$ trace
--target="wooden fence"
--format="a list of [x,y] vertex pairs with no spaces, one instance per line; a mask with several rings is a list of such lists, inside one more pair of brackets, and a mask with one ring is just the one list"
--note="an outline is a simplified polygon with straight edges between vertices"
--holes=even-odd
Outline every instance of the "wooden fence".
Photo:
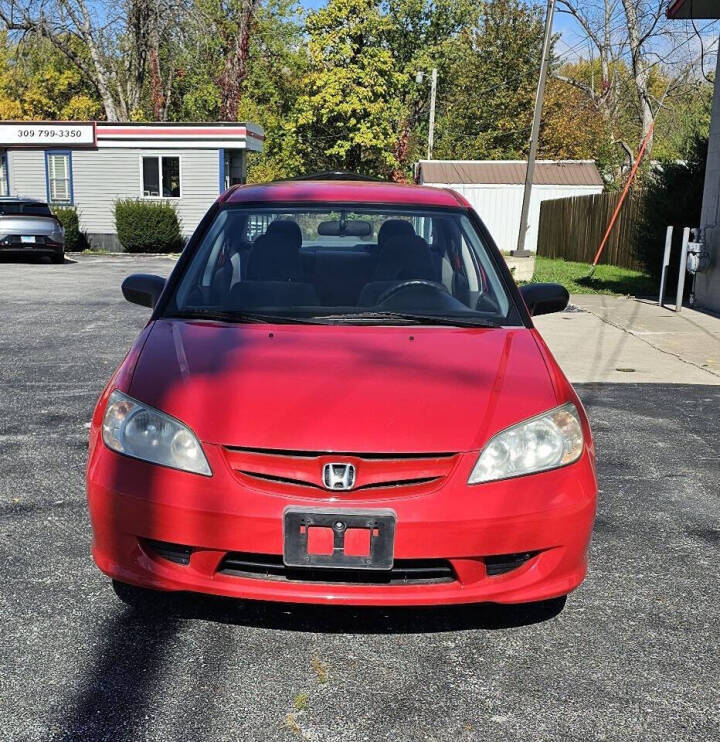
[[[620,198],[620,193],[602,193],[593,195],[550,200],[541,203],[539,225],[537,255],[586,263],[592,263]],[[633,194],[626,200],[599,262],[638,270],[641,266],[633,251],[633,233],[638,221],[641,201],[638,194]]]

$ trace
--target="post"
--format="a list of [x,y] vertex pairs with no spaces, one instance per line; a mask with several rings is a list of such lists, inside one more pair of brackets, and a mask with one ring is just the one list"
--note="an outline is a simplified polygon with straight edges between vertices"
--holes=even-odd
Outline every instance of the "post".
[[437,68],[433,68],[431,75],[431,89],[430,112],[429,124],[428,147],[428,152],[427,159],[431,161],[434,141],[435,111],[436,105],[437,80],[438,72]]
[[683,238],[680,262],[676,302],[676,312],[680,313],[682,306],[685,280],[686,276],[687,258],[690,233],[690,228],[685,228],[683,232]]
[[668,226],[667,229],[665,246],[663,260],[661,268],[661,278],[658,303],[660,307],[664,306],[665,287],[666,285],[667,273],[669,266],[674,226]]
[[528,225],[528,220],[538,145],[545,88],[547,77],[550,50],[552,39],[552,30],[555,6],[555,0],[548,0],[540,73],[536,97],[533,123],[532,128],[528,161],[519,233],[516,253],[524,254]]

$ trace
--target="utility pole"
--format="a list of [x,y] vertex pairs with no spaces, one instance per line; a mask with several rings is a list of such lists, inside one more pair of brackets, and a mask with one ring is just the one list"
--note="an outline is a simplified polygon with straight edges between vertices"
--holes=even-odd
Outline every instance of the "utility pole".
[[427,159],[431,161],[434,141],[435,111],[436,105],[437,80],[438,72],[437,68],[433,68],[431,75],[431,88],[430,111],[429,125],[428,146],[428,152]]
[[517,249],[514,254],[524,254],[527,233],[529,225],[528,221],[537,152],[546,82],[549,63],[549,59],[552,37],[552,30],[555,7],[555,0],[548,0],[540,73],[536,98],[530,145],[519,233],[517,245]]

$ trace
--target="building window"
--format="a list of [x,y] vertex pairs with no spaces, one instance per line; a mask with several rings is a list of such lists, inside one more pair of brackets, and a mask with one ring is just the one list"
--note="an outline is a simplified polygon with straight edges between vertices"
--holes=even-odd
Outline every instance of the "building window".
[[179,198],[181,194],[180,187],[180,158],[176,156],[142,156],[142,193],[145,198]]
[[0,196],[8,196],[9,194],[8,165],[7,156],[7,151],[0,150]]
[[47,191],[48,203],[73,203],[72,170],[71,155],[69,151],[46,151],[46,169]]

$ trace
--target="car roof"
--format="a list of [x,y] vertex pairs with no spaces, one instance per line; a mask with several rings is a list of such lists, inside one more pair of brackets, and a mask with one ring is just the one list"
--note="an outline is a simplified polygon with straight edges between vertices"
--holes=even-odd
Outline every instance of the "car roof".
[[12,196],[0,196],[0,203],[25,203],[41,205],[47,205],[46,202],[41,200],[19,196],[20,197]]
[[288,180],[269,183],[235,186],[220,197],[220,202],[231,204],[256,203],[316,203],[320,204],[335,203],[358,203],[392,205],[409,205],[417,207],[469,208],[469,204],[462,196],[450,189],[376,181],[311,180]]

